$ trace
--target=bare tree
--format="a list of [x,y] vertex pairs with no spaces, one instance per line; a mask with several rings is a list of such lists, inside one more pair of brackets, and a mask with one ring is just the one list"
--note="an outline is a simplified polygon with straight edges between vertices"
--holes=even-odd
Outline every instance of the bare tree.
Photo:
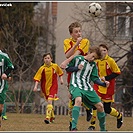
[[15,105],[16,112],[23,112],[24,108],[27,103],[32,103],[33,101],[32,96],[31,98],[32,90],[32,83],[33,71],[32,67],[34,62],[36,53],[35,54],[36,38],[37,36],[36,27],[32,20],[33,18],[34,13],[33,12],[33,8],[35,3],[13,3],[13,7],[11,8],[1,8],[0,11],[0,19],[1,17],[0,24],[1,22],[0,31],[1,40],[0,41],[2,45],[3,45],[5,49],[4,49],[9,55],[15,67],[15,69],[13,73],[12,74],[13,79],[11,83],[10,84],[9,90],[10,90],[7,94],[7,101]]

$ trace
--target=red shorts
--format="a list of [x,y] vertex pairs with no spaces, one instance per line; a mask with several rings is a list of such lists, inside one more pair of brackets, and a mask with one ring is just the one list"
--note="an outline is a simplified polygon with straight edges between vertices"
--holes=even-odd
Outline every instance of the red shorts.
[[94,84],[93,88],[94,86],[94,89],[98,95],[100,97],[101,101],[106,102],[114,102],[114,93],[111,93],[107,91],[107,93],[105,94],[103,94],[98,91],[99,89],[97,84]]
[[107,94],[103,94],[98,91],[96,91],[96,92],[102,101],[107,102],[113,102],[114,100],[114,95]]
[[49,90],[42,90],[42,91],[44,95],[46,100],[58,100],[59,99],[57,95],[58,91],[58,85],[57,84],[53,84],[50,88]]

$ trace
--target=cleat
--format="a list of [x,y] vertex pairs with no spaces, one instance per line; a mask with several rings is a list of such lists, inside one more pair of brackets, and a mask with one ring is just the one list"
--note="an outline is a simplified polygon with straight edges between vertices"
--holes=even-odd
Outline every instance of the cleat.
[[90,121],[90,120],[92,116],[92,111],[93,110],[89,109],[90,110],[86,109],[86,113],[87,115],[86,120],[89,121]]
[[69,127],[69,131],[71,131],[72,125],[72,123],[70,121]]
[[51,117],[50,120],[51,123],[54,123],[55,119],[55,117]]
[[43,121],[47,124],[50,124],[50,120],[47,118]]
[[88,131],[92,131],[95,130],[95,126],[90,126],[88,129]]
[[2,120],[7,120],[7,116],[2,116]]
[[120,128],[122,126],[123,122],[122,120],[122,116],[118,119],[117,117],[117,128]]

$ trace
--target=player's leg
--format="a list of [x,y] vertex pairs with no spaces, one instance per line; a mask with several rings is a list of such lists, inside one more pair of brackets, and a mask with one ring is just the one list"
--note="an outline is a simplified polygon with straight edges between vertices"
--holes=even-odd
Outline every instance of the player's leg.
[[103,105],[100,101],[99,103],[95,104],[95,106],[97,109],[97,114],[99,122],[100,130],[101,131],[106,131],[106,127],[105,122],[106,124],[105,119],[106,115],[105,114]]
[[3,104],[0,104],[0,128],[2,124],[2,114]]
[[76,131],[77,129],[77,124],[79,116],[81,104],[82,102],[82,98],[80,97],[76,97],[75,99],[75,103],[73,108],[72,111],[72,126],[71,131]]
[[92,117],[90,122],[90,126],[89,126],[88,130],[93,131],[91,130],[95,130],[96,124],[97,111],[96,107],[93,107],[92,113]]
[[73,108],[72,101],[73,100],[69,99],[68,107],[69,111],[68,109],[69,119],[69,129],[71,132],[72,124],[72,110]]
[[[70,90],[72,98],[72,104],[74,105],[72,111],[72,123],[71,121],[72,125],[71,131],[76,131],[77,129],[77,124],[79,116],[81,106],[82,102],[82,96],[83,98],[82,90],[77,87],[76,89],[74,86],[70,86]],[[72,90],[74,91],[71,91]]]
[[54,100],[52,104],[53,105],[52,112],[51,110],[51,115],[50,122],[52,122],[52,124],[55,120],[54,107]]
[[6,96],[6,88],[9,86],[4,86],[4,88],[2,92],[1,94],[0,92],[0,128],[2,125],[2,115],[3,107],[5,102]]
[[106,103],[108,102],[104,102],[103,105],[104,103],[104,107],[105,113],[110,114],[112,116],[116,117],[117,119],[117,128],[120,128],[122,125],[123,124],[122,115],[119,111],[112,107],[111,106],[111,102]]
[[89,122],[91,120],[92,116],[92,109],[88,109],[87,107],[86,112],[86,120]]
[[93,108],[95,106],[97,109],[98,113],[97,114],[99,121],[100,130],[102,131],[106,131],[105,118],[105,114],[104,110],[103,105],[101,102],[101,101],[99,97],[96,93],[95,91],[91,91],[87,92],[89,91],[85,91],[83,92],[85,96],[83,99],[83,102],[85,105],[86,106],[89,108]]
[[53,108],[52,101],[53,100],[48,100],[48,103],[46,107],[46,117],[44,121],[46,124],[50,124],[50,120]]
[[2,114],[2,118],[3,120],[7,120],[6,111],[6,103],[4,103]]

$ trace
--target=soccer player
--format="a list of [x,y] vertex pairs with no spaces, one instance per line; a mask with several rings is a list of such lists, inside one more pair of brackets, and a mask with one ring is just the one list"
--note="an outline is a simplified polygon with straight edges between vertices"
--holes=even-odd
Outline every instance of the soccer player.
[[[67,59],[68,57],[68,60],[65,60],[61,65],[62,69],[63,67],[64,69],[69,62],[69,59],[76,55],[83,55],[83,56],[87,55],[90,45],[90,43],[88,39],[84,38],[82,38],[82,28],[81,24],[77,22],[74,22],[69,25],[69,32],[71,37],[64,40],[64,52]],[[70,119],[69,122],[70,120],[69,130],[71,130],[71,124],[72,118],[71,114],[73,106],[72,103],[70,93],[69,96],[69,106],[68,104],[69,110]],[[88,109],[86,110],[87,114],[87,120],[89,121],[91,118],[91,110]],[[68,88],[69,86],[71,73],[69,71],[67,80],[68,84]]]
[[1,126],[2,116],[3,106],[5,102],[6,97],[6,93],[8,89],[8,82],[9,76],[11,72],[14,68],[14,67],[8,55],[9,54],[7,54],[3,52],[2,51],[2,46],[0,46],[0,128]]
[[37,88],[40,81],[41,83],[41,89],[44,95],[44,97],[47,101],[48,103],[46,109],[46,119],[43,121],[47,124],[49,124],[55,120],[54,109],[52,103],[55,99],[55,101],[59,99],[57,96],[58,90],[58,79],[57,81],[58,75],[60,79],[60,83],[63,84],[63,72],[61,68],[55,63],[52,63],[52,55],[49,53],[47,53],[43,55],[44,63],[38,70],[35,75],[34,78],[35,83],[33,91],[37,91]]
[[[121,127],[123,123],[122,119],[122,115],[119,111],[112,107],[111,108],[111,103],[114,101],[113,96],[114,98],[115,83],[115,79],[121,72],[119,68],[114,59],[109,56],[108,53],[108,48],[106,44],[103,44],[99,45],[99,46],[102,53],[102,59],[100,59],[96,60],[97,65],[98,69],[98,73],[100,77],[103,81],[106,80],[110,82],[110,83],[109,87],[105,88],[102,87],[97,85],[98,84],[94,84],[94,88],[97,93],[103,102],[105,113],[109,114],[117,118],[117,128],[119,128]],[[96,118],[96,114],[97,112],[95,107],[93,110],[93,115],[91,121],[91,123],[88,129],[91,130],[95,130]]]
[[98,112],[98,117],[99,121],[100,131],[106,131],[105,120],[105,114],[103,106],[100,99],[90,84],[91,81],[104,87],[104,88],[108,86],[110,82],[106,81],[102,82],[99,77],[96,65],[97,64],[93,61],[101,57],[101,53],[99,47],[93,46],[91,47],[90,48],[88,54],[85,56],[83,56],[79,55],[74,57],[67,66],[66,69],[66,71],[72,72],[71,75],[70,85],[69,90],[72,97],[72,99],[74,106],[72,110],[72,126],[71,131],[76,131],[77,129],[77,124],[80,110],[81,104],[84,104],[87,108],[91,108],[94,106],[97,108]]

